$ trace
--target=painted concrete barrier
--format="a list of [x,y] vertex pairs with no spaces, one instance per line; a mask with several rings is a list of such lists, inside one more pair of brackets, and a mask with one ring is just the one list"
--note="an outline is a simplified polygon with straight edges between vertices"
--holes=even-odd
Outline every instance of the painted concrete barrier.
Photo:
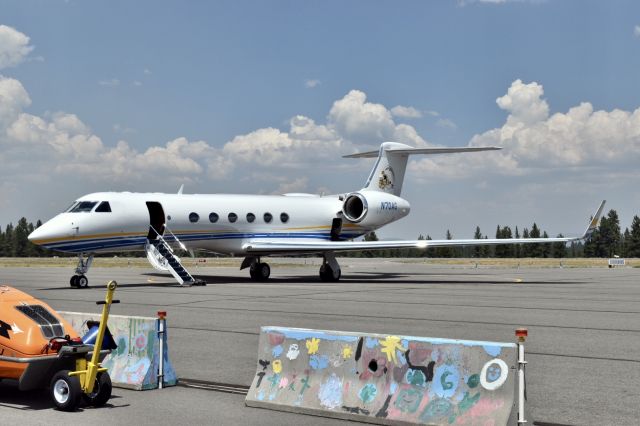
[[[168,356],[167,337],[166,330],[160,337],[158,331],[159,319],[148,317],[109,315],[108,327],[118,347],[103,360],[102,365],[107,368],[114,386],[138,390],[154,389],[159,387],[158,378],[160,359],[160,343],[162,339],[164,344],[163,363],[164,377],[163,386],[172,386],[177,384],[177,377]],[[69,312],[59,312],[62,317],[69,322],[78,333],[82,336],[88,332],[87,321],[91,320],[100,321],[100,314]]]
[[261,327],[257,371],[246,399],[247,406],[268,408],[384,424],[425,424],[494,426],[507,424],[514,400],[517,355],[515,344],[387,335],[272,327]]

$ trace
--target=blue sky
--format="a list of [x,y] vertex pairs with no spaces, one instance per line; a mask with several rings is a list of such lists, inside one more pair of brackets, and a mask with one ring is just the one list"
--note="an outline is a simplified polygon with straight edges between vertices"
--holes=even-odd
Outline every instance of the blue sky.
[[[632,1],[402,1],[254,2],[0,1],[0,24],[29,37],[30,51],[16,63],[0,65],[1,78],[19,82],[31,101],[19,104],[17,113],[5,119],[4,128],[13,128],[0,138],[14,170],[2,173],[0,225],[25,215],[31,220],[50,217],[80,194],[106,189],[172,191],[184,181],[188,192],[277,192],[281,190],[342,192],[359,188],[371,164],[339,158],[353,150],[373,147],[389,136],[410,144],[458,146],[485,143],[505,146],[505,156],[424,160],[409,168],[405,194],[413,206],[412,216],[388,230],[387,236],[415,237],[416,230],[441,238],[448,227],[459,237],[470,237],[476,224],[491,235],[496,224],[529,225],[535,219],[551,232],[578,232],[599,200],[606,197],[627,223],[640,211],[637,168],[640,124],[634,113],[640,105],[640,3]],[[265,158],[260,146],[295,146],[284,167],[278,158]],[[307,135],[297,139],[289,121],[297,115],[314,121]],[[50,155],[35,159],[29,152],[57,137],[59,141]],[[570,116],[568,111],[587,101],[592,110]],[[5,38],[4,50],[15,49],[15,38]],[[512,88],[514,93],[499,106],[495,101]],[[127,150],[114,151],[119,141],[126,141]],[[542,115],[522,117],[538,107]],[[411,137],[401,125],[411,126],[416,135]],[[60,146],[65,143],[76,147],[76,152]],[[37,169],[26,175],[16,170]],[[168,141],[182,140],[169,149]],[[608,149],[618,154],[607,159]]]

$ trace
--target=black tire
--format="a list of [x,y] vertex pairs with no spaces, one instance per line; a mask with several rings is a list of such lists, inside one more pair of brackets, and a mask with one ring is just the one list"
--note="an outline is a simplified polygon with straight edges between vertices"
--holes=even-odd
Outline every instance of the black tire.
[[249,272],[250,272],[250,276],[252,280],[257,281],[259,280],[258,269],[258,265],[260,265],[255,263],[251,265]]
[[329,275],[327,272],[328,269],[331,269],[328,266],[323,264],[320,268],[319,273],[320,279],[325,282],[326,282],[330,280]]
[[64,411],[75,411],[79,403],[82,391],[79,379],[77,376],[69,376],[69,370],[61,370],[54,375],[50,383],[50,396],[57,409]]
[[101,373],[98,373],[92,394],[87,394],[83,393],[82,398],[86,404],[95,407],[101,407],[105,405],[111,397],[112,391],[112,383],[109,375],[105,372]]
[[87,288],[88,286],[88,278],[84,275],[79,275],[77,281],[79,289],[80,288]]
[[329,264],[323,264],[320,268],[319,275],[322,281],[327,282],[336,282],[340,280],[341,274],[341,268],[336,271],[333,270]]
[[76,275],[75,275],[70,278],[70,286],[74,288],[77,288],[78,286],[78,278],[80,278]]
[[266,263],[260,263],[257,269],[258,273],[258,277],[261,281],[265,281],[269,279],[270,275],[270,266]]

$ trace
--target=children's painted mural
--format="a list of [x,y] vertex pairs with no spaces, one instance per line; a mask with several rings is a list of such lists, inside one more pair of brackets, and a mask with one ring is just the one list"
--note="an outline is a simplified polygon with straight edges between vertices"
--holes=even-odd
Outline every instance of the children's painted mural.
[[[102,365],[107,368],[114,386],[139,390],[154,389],[158,387],[159,353],[158,320],[153,318],[128,316],[110,315],[108,321],[108,327],[118,347],[102,361]],[[100,320],[100,314],[94,314],[70,312],[59,312],[82,337],[88,330],[86,324],[88,320]],[[164,339],[164,386],[172,386],[177,384],[177,377],[168,356],[167,333],[165,328]]]
[[384,424],[394,421],[423,424],[498,426],[506,424],[514,401],[516,345],[511,343],[483,342],[444,339],[271,327],[262,327],[260,337],[257,371],[246,399],[247,405],[310,413],[317,412],[335,417],[348,418],[355,415],[366,421]]

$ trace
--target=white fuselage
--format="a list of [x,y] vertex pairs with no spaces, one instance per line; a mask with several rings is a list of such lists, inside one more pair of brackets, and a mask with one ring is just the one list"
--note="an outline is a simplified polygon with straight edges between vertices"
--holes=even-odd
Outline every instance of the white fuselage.
[[[366,193],[368,214],[357,224],[344,218],[342,212],[344,195],[319,196],[303,194],[289,195],[274,195],[182,194],[111,192],[89,194],[80,198],[77,202],[96,202],[88,211],[68,211],[58,215],[33,232],[30,238],[33,242],[49,249],[66,252],[85,253],[114,252],[132,250],[144,250],[149,234],[155,230],[170,241],[175,237],[189,249],[201,249],[219,253],[240,255],[245,252],[244,247],[252,241],[282,241],[286,240],[305,241],[331,240],[332,220],[342,217],[342,225],[338,240],[350,240],[406,216],[410,209],[409,203],[400,197],[380,192],[360,191]],[[99,211],[99,206],[107,202],[109,211]],[[238,219],[233,220],[234,213]]]

